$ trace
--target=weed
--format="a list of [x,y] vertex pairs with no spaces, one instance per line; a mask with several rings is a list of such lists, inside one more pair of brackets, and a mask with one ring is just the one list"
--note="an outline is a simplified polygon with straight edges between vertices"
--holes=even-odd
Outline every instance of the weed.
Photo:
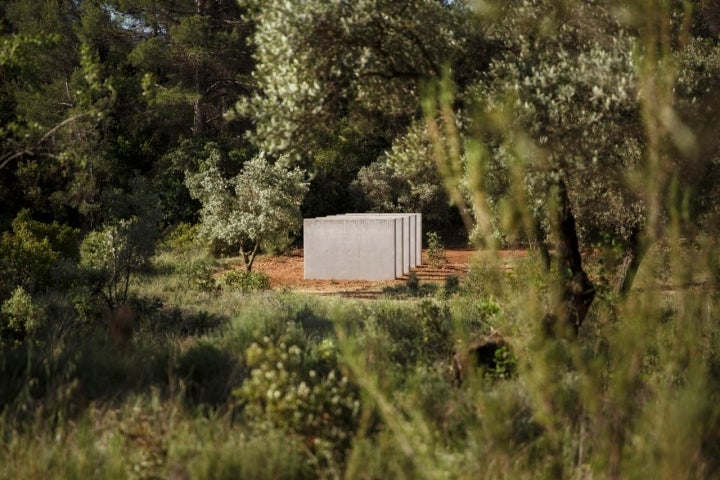
[[427,232],[427,259],[429,264],[434,268],[439,268],[447,263],[447,256],[445,251],[445,247],[440,236],[437,232]]

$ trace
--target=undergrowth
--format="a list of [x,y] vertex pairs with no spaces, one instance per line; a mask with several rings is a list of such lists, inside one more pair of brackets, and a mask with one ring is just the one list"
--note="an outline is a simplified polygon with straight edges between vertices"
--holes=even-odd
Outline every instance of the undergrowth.
[[[712,282],[659,290],[656,277],[665,285],[674,277],[653,270],[653,265],[666,266],[667,250],[658,249],[638,277],[638,294],[623,301],[608,298],[599,300],[575,342],[547,339],[537,325],[550,292],[542,280],[542,265],[532,253],[510,272],[489,260],[475,266],[450,295],[435,294],[420,300],[356,302],[271,292],[238,297],[231,292],[191,290],[164,272],[163,280],[148,274],[135,284],[132,304],[138,315],[129,344],[117,345],[100,319],[90,321],[58,307],[62,299],[33,297],[33,312],[45,312],[45,320],[26,342],[5,345],[0,361],[2,413],[0,419],[2,478],[134,477],[145,478],[184,475],[193,478],[388,478],[568,478],[657,476],[663,478],[710,478],[720,472],[713,447],[720,441],[720,410],[716,401],[720,392],[720,335],[716,324],[718,295]],[[461,379],[453,373],[453,362],[473,341],[498,334],[511,346],[500,360],[510,375],[490,375],[469,356]],[[193,298],[192,309],[172,304],[173,300]],[[139,296],[146,285],[154,297]],[[518,291],[519,275],[527,288]]]

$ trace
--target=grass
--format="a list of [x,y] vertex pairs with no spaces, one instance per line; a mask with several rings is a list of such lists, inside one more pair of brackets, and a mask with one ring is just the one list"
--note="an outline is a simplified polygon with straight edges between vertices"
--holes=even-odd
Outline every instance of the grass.
[[[138,319],[129,345],[117,345],[99,320],[49,319],[44,335],[23,346],[2,350],[0,370],[3,380],[0,422],[0,478],[403,478],[626,478],[652,475],[662,478],[712,478],[720,472],[714,448],[720,440],[720,331],[717,326],[717,288],[697,266],[703,266],[701,252],[689,252],[701,283],[675,273],[669,251],[657,250],[639,274],[637,291],[625,301],[604,296],[596,302],[576,342],[544,338],[537,323],[552,295],[539,261],[532,255],[518,261],[512,273],[487,261],[473,267],[451,296],[434,292],[409,303],[387,298],[372,302],[271,292],[239,295],[227,290],[203,291],[201,284],[188,289],[182,269],[171,264],[188,262],[167,253],[155,259],[165,266],[138,279],[133,287]],[[510,344],[517,370],[509,376],[470,367],[459,386],[452,370],[453,356],[472,340],[496,331]],[[358,411],[332,408],[358,401]],[[299,347],[297,360],[286,359],[292,345]]]

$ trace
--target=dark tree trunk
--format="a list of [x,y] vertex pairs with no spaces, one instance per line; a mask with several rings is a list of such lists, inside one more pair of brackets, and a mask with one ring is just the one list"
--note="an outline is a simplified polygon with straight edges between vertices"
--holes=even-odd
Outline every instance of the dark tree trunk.
[[259,241],[255,243],[251,251],[246,250],[243,248],[241,252],[245,265],[246,271],[250,272],[251,270],[260,245]]
[[[197,136],[204,134],[206,120],[205,115],[205,109],[204,100],[207,93],[205,86],[205,61],[201,60],[195,67],[195,92],[199,95],[193,105],[193,134]],[[205,0],[196,0],[196,15],[206,15],[206,10]]]
[[535,226],[535,234],[536,240],[541,257],[546,271],[549,271],[551,267],[551,257],[549,248],[546,239],[547,233],[544,228],[540,220],[536,218],[534,222]]
[[555,227],[556,232],[558,272],[563,287],[554,312],[545,317],[545,323],[546,331],[554,335],[563,332],[577,333],[587,314],[590,306],[595,296],[595,288],[582,267],[582,262],[574,217],[570,205],[565,184],[560,181],[558,195],[558,209]]
[[641,263],[647,249],[643,244],[641,240],[641,232],[636,230],[630,238],[627,246],[625,247],[623,259],[619,269],[619,273],[615,290],[619,293],[621,297],[625,298],[631,289],[633,282]]
[[[201,98],[198,98],[193,105],[193,133],[197,136],[203,134],[205,125],[204,111],[204,107]],[[201,86],[196,85],[196,89],[199,91]]]

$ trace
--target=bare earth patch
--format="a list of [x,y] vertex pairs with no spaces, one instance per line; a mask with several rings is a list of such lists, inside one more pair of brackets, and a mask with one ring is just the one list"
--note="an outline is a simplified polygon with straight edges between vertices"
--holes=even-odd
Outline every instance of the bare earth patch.
[[[406,282],[406,278],[387,281],[310,280],[304,280],[303,250],[299,249],[285,255],[275,256],[261,256],[256,259],[253,267],[253,271],[262,272],[268,275],[273,289],[322,295],[337,295],[355,298],[377,298],[382,292],[385,287],[402,285]],[[472,249],[446,249],[447,263],[438,268],[431,268],[427,263],[427,254],[423,252],[423,264],[414,270],[422,283],[431,281],[441,283],[450,275],[462,276],[467,273],[471,262],[477,251]],[[500,252],[502,257],[524,256],[526,252],[518,250]]]

